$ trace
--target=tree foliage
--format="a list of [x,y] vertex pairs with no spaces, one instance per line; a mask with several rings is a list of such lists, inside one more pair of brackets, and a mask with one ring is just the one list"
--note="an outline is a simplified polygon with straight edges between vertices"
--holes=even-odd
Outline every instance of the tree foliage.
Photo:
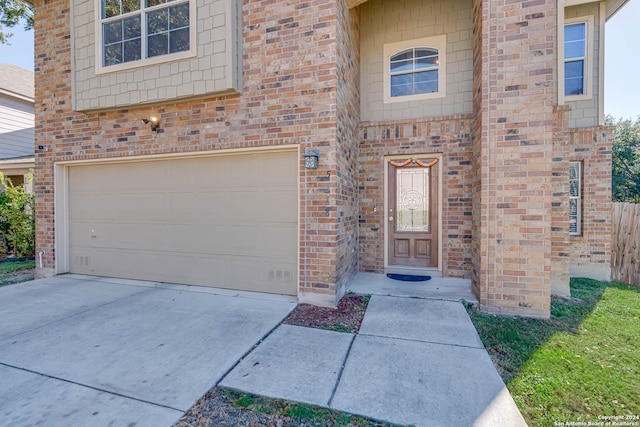
[[0,43],[5,44],[10,44],[10,40],[12,33],[6,31],[7,28],[11,28],[21,23],[24,25],[25,30],[30,30],[33,26],[33,6],[24,0],[0,0]]
[[35,249],[35,230],[34,197],[33,193],[27,192],[24,184],[14,186],[9,179],[5,178],[4,174],[0,173],[0,182],[3,192],[0,193],[0,240],[7,255],[13,255],[19,257],[30,256],[34,255]]
[[616,121],[611,116],[607,116],[607,124],[615,127],[613,132],[612,163],[612,196],[614,202],[623,202],[640,203],[640,116],[634,120],[630,119],[620,119]]

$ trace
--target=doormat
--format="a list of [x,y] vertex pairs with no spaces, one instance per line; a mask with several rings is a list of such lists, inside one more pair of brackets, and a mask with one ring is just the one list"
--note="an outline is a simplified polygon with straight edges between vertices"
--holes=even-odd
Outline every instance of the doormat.
[[388,277],[395,280],[403,281],[416,282],[423,281],[427,281],[431,279],[431,276],[413,275],[400,274],[396,274],[388,273],[387,276]]

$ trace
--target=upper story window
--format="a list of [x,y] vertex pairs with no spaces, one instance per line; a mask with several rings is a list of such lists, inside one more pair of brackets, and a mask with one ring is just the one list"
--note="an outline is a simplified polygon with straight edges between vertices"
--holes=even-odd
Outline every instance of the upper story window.
[[585,18],[566,19],[564,29],[564,43],[563,72],[564,76],[561,80],[563,87],[563,93],[566,101],[572,101],[591,98],[591,85],[593,69],[592,61],[593,35],[593,17],[587,17]]
[[384,73],[384,103],[444,97],[444,93],[446,74],[445,67],[446,45],[446,35],[439,36],[388,44],[384,45],[385,68]]
[[586,61],[587,51],[586,53],[587,42],[586,38],[587,22],[565,25],[564,32],[564,53],[565,61],[564,65],[565,71],[565,96],[582,95],[585,93],[585,81]]
[[390,71],[390,92],[391,97],[397,97],[438,92],[439,58],[439,53],[437,49],[423,48],[410,48],[390,57],[389,71]]
[[[155,62],[153,63],[176,59],[176,53],[182,57],[193,52],[194,38],[194,25],[192,0],[101,0],[100,13],[100,67],[115,67],[119,69],[128,67],[116,67],[125,64],[131,66],[136,61]],[[164,55],[171,55],[171,58],[156,58]],[[160,59],[155,61],[147,61],[154,58]]]

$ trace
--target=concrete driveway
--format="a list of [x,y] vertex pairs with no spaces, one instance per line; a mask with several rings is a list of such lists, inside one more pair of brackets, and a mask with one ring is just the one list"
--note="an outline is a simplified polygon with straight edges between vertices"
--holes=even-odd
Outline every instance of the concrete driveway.
[[294,298],[186,286],[72,275],[64,275],[0,288],[0,420],[7,426],[170,426],[285,317],[296,305]]

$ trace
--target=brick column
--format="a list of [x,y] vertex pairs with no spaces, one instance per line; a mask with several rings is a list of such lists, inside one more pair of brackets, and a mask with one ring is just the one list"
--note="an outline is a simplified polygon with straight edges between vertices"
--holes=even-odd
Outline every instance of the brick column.
[[565,105],[556,108],[556,113],[554,119],[555,128],[554,133],[553,176],[552,181],[553,185],[552,220],[552,233],[551,237],[552,247],[552,267],[551,290],[552,294],[566,297],[570,296],[570,288],[569,283],[570,277],[569,264],[571,252],[569,230],[569,164],[570,158],[568,154],[569,146],[569,137],[568,118],[570,107]]
[[484,312],[549,317],[551,278],[551,249],[553,146],[553,122],[556,19],[555,0],[518,1],[492,0],[474,0],[474,136],[473,233],[472,252],[474,267],[473,286]]

